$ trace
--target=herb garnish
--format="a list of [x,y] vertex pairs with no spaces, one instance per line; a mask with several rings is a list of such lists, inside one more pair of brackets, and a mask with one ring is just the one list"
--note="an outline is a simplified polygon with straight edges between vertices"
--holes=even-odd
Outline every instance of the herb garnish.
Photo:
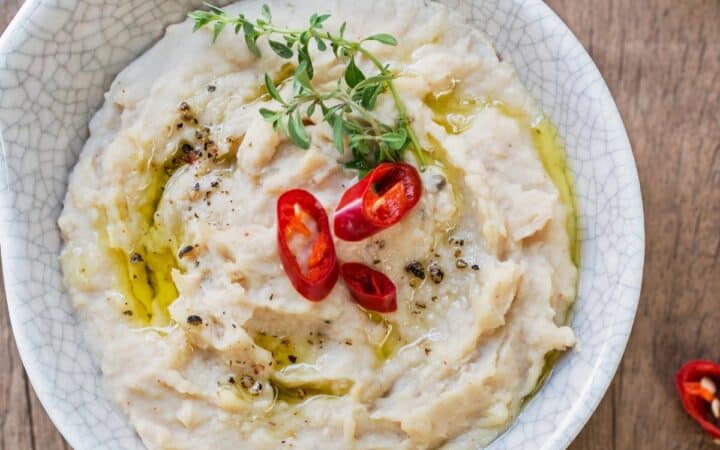
[[[242,32],[248,49],[257,57],[262,56],[257,44],[258,38],[267,37],[270,48],[281,58],[288,59],[297,54],[298,65],[293,76],[293,97],[288,99],[282,97],[271,77],[265,73],[265,86],[270,96],[280,104],[281,110],[259,109],[263,118],[285,134],[300,148],[309,149],[310,137],[303,122],[303,116],[312,116],[318,107],[322,111],[323,119],[332,127],[334,146],[343,154],[347,143],[353,158],[345,163],[345,167],[358,170],[361,177],[381,162],[399,162],[408,146],[412,149],[421,168],[426,166],[424,152],[410,123],[405,106],[393,81],[396,75],[372,53],[363,46],[364,42],[373,41],[392,46],[397,45],[397,40],[389,34],[375,34],[358,41],[345,39],[346,22],[341,25],[337,34],[324,30],[323,25],[331,15],[314,13],[309,20],[309,28],[302,30],[286,29],[273,24],[270,8],[263,4],[260,17],[253,22],[241,14],[232,17],[222,8],[206,3],[209,11],[197,10],[188,14],[195,21],[194,32],[207,25],[212,25],[213,43],[227,25],[233,26],[235,34]],[[344,75],[331,91],[319,91],[312,83],[314,71],[309,49],[312,41],[319,51],[331,50],[335,56],[346,64]],[[379,95],[388,91],[392,96],[398,116],[393,124],[384,123],[372,113]],[[379,72],[367,77],[355,63],[360,56],[369,60]]]

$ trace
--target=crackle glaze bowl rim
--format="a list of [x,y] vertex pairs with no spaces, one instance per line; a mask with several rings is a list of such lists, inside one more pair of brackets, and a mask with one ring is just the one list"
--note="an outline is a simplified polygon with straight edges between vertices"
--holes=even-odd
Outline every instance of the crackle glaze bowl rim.
[[[99,365],[89,350],[61,283],[58,254],[61,243],[56,223],[64,195],[67,178],[87,135],[87,121],[102,102],[102,96],[119,70],[160,37],[165,25],[179,21],[188,10],[199,5],[198,0],[129,0],[116,4],[94,0],[27,0],[0,39],[0,240],[8,308],[17,346],[29,377],[46,411],[70,444],[78,450],[143,448],[125,416],[103,390]],[[566,449],[596,409],[616,371],[631,332],[640,292],[644,255],[644,223],[640,187],[630,144],[619,112],[597,67],[563,21],[541,0],[443,0],[491,38],[500,55],[512,61],[525,85],[558,127],[566,145],[579,201],[582,258],[578,299],[572,324],[578,335],[579,347],[563,357],[542,389],[527,405],[505,433],[490,445],[489,449]]]

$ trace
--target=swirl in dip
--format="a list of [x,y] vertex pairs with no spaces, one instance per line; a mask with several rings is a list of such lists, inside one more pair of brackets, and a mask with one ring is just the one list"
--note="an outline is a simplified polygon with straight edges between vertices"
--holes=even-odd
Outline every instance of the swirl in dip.
[[[359,37],[383,32],[397,37],[398,46],[365,43],[398,76],[393,80],[429,162],[421,176],[423,197],[400,222],[356,242],[333,238],[338,260],[358,262],[383,273],[397,288],[397,310],[383,314],[362,309],[341,281],[320,301],[308,301],[296,291],[281,264],[277,243],[276,201],[291,188],[311,191],[331,217],[343,193],[357,181],[358,172],[342,167],[348,157],[333,146],[333,132],[319,109],[303,120],[311,142],[309,150],[301,149],[261,117],[258,109],[278,107],[262,88],[265,71],[273,77],[283,95],[291,96],[295,60],[279,58],[261,38],[262,58],[252,54],[241,37],[228,30],[213,45],[210,27],[193,34],[191,21],[169,27],[165,37],[118,75],[90,124],[90,136],[72,174],[60,224],[65,243],[62,255],[65,283],[100,361],[107,386],[149,449],[407,449],[483,447],[505,429],[545,372],[547,357],[574,345],[574,334],[565,324],[576,286],[574,207],[554,129],[543,117],[507,62],[501,62],[485,39],[442,5],[408,0],[353,2],[333,1],[269,1],[275,24],[302,29],[313,12],[332,14],[324,29],[336,30],[347,20],[346,36]],[[332,86],[343,76],[344,64],[328,52],[311,47],[315,87]],[[396,112],[389,92],[380,95],[373,113],[391,123]],[[226,9],[256,17],[262,4],[250,0]],[[371,62],[359,57],[356,64],[366,73],[373,73]],[[420,166],[411,152],[405,152],[405,163]]]

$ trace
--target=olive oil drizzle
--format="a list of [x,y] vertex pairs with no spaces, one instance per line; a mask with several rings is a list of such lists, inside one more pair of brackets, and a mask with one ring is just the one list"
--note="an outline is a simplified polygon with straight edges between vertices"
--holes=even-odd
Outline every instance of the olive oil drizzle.
[[[578,207],[573,178],[568,166],[565,148],[557,129],[547,116],[532,118],[524,111],[515,109],[500,101],[488,99],[480,99],[464,96],[458,88],[457,82],[453,82],[449,89],[428,95],[425,99],[425,103],[433,113],[433,120],[444,127],[449,134],[459,134],[468,128],[476,114],[483,108],[494,108],[507,117],[514,119],[521,128],[529,129],[533,145],[546,172],[558,190],[561,202],[568,208],[566,227],[569,239],[569,253],[574,266],[579,267],[581,258],[580,245]],[[554,350],[546,353],[544,364],[536,385],[522,400],[522,405],[526,404],[540,389],[550,375],[554,366],[565,352]],[[441,158],[441,167],[448,167],[447,161]],[[565,317],[564,324],[570,320],[570,310]],[[439,143],[433,147],[442,148]]]
[[178,295],[177,289],[172,279],[172,270],[181,268],[176,256],[181,241],[178,230],[169,230],[166,225],[155,222],[156,212],[166,186],[175,173],[186,165],[180,154],[181,144],[174,154],[162,165],[153,164],[149,167],[148,184],[145,190],[145,197],[136,210],[142,220],[143,232],[130,253],[115,249],[115,258],[124,286],[125,293],[133,299],[137,310],[133,315],[139,320],[141,325],[163,326],[170,323],[168,308]]
[[280,335],[277,335],[265,332],[258,332],[253,339],[255,345],[270,352],[273,358],[273,369],[279,371],[290,365],[300,363],[311,363],[313,359],[312,345],[305,342],[300,342],[296,339]]
[[328,398],[340,397],[346,395],[350,390],[352,386],[352,382],[328,382],[321,385],[311,384],[292,386],[275,379],[271,379],[270,383],[273,388],[275,395],[275,401],[279,401],[291,404],[299,404],[308,399],[320,396]]
[[[178,291],[172,279],[172,271],[181,269],[177,254],[182,241],[182,230],[169,230],[167,225],[155,222],[157,209],[167,185],[176,173],[187,168],[187,159],[183,153],[182,141],[171,157],[162,164],[150,164],[148,168],[148,184],[145,190],[145,198],[135,209],[140,216],[143,229],[142,236],[129,253],[115,248],[109,249],[116,266],[122,290],[129,298],[127,314],[133,316],[132,322],[140,326],[164,326],[170,323],[168,308],[178,296]],[[277,85],[292,77],[295,68],[293,64],[285,63],[274,77]],[[234,163],[235,154],[227,154],[216,159],[215,163],[226,166]],[[260,85],[255,93],[255,99],[269,99],[266,86]]]
[[[579,268],[580,256],[578,225],[578,207],[573,178],[567,164],[567,158],[565,149],[556,127],[546,115],[532,119],[525,111],[515,109],[500,101],[489,99],[479,99],[463,95],[455,81],[449,89],[429,94],[424,100],[433,113],[433,120],[444,127],[449,134],[459,134],[468,128],[476,114],[482,109],[494,108],[507,117],[514,119],[521,128],[529,129],[533,145],[544,168],[558,190],[561,202],[569,209],[566,226],[568,232],[571,258],[574,264]],[[440,167],[448,167],[447,161],[443,161]]]
[[374,347],[374,352],[378,361],[382,362],[386,361],[396,354],[401,347],[407,343],[400,333],[396,324],[393,323],[384,316],[376,312],[365,310],[368,317],[374,323],[383,325],[385,329],[385,333],[383,337]]

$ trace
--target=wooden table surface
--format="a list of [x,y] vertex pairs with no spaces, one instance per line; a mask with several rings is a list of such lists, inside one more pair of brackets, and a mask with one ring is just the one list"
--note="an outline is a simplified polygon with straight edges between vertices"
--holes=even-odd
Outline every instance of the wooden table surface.
[[[594,416],[570,448],[574,450],[701,449],[717,448],[681,410],[673,385],[674,372],[687,359],[702,357],[720,360],[720,307],[720,177],[720,0],[546,0],[550,6],[563,17],[594,58],[615,97],[632,141],[642,184],[646,218],[647,246],[644,284],[637,319],[625,357],[613,383]],[[36,398],[21,365],[10,330],[2,291],[0,311],[0,450],[53,450],[69,448],[47,417]],[[0,0],[0,31],[4,28],[24,0]]]

